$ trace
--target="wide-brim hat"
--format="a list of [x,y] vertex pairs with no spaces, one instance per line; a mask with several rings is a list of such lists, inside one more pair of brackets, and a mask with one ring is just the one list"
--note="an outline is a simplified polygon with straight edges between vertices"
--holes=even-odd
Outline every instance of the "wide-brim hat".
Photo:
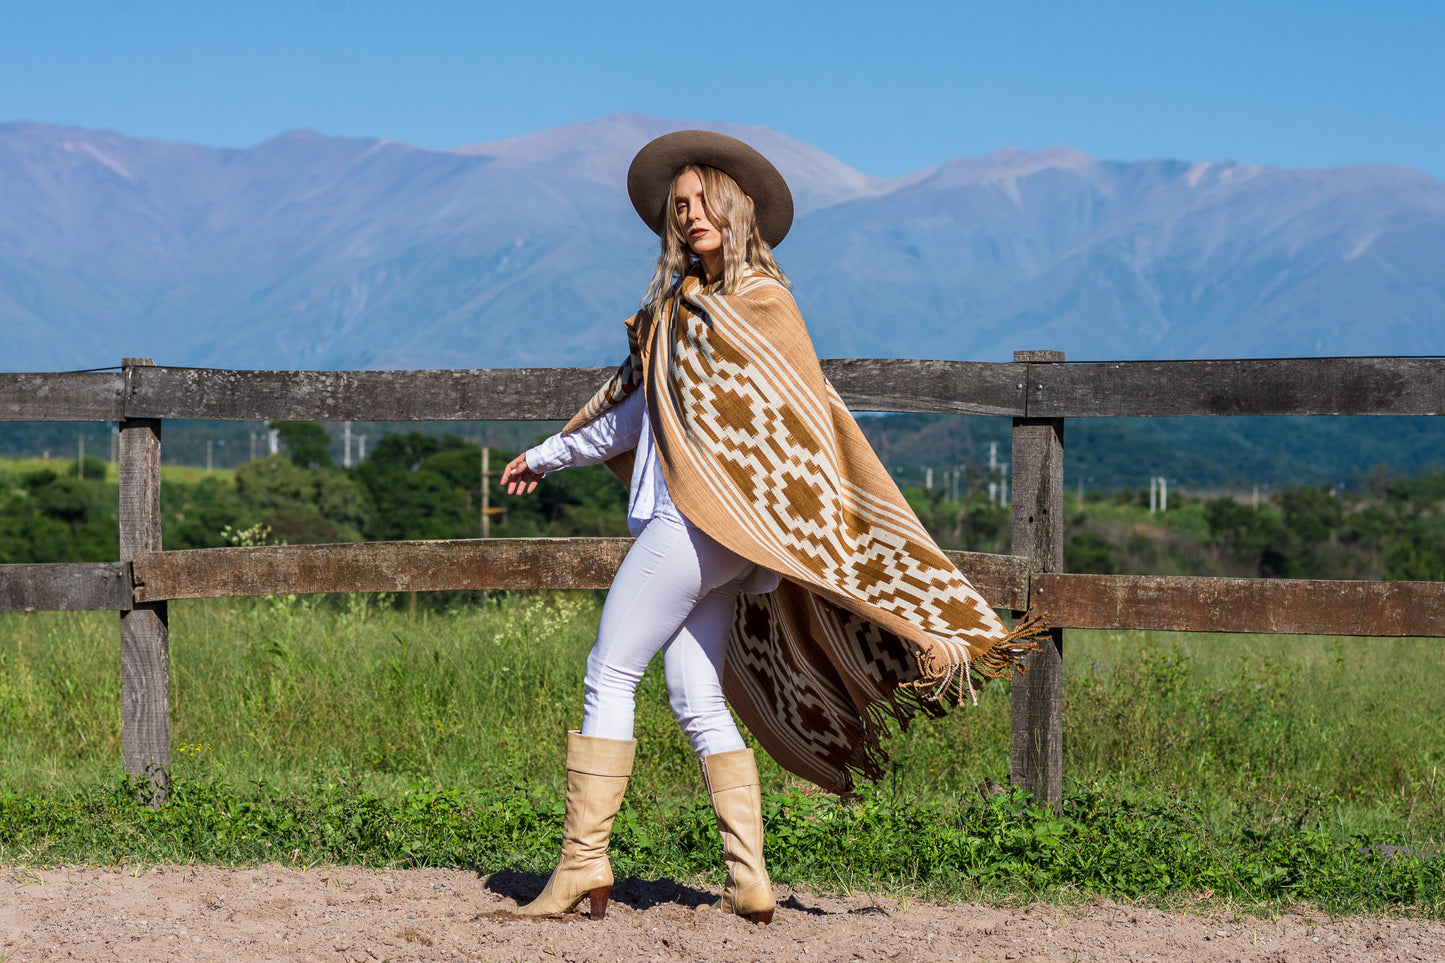
[[755,217],[760,236],[771,246],[777,246],[789,232],[794,215],[793,199],[786,182],[778,171],[761,153],[737,138],[707,130],[682,130],[663,135],[644,146],[633,159],[627,177],[628,192],[638,214],[653,232],[661,235],[666,223],[671,185],[678,171],[688,164],[711,166],[727,173],[753,201]]

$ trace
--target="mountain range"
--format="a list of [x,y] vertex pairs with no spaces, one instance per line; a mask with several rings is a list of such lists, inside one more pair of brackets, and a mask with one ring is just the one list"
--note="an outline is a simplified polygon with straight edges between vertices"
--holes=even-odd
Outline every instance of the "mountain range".
[[123,356],[151,356],[158,364],[246,368],[421,368],[604,364],[621,356],[621,328],[649,279],[657,243],[632,212],[623,187],[627,163],[642,143],[667,130],[700,125],[742,137],[774,161],[794,190],[799,217],[778,251],[821,355],[1009,360],[1014,349],[1061,348],[1071,360],[1410,354],[1445,354],[1445,184],[1408,168],[1382,166],[1295,170],[1229,162],[1102,161],[1065,146],[1032,152],[1009,148],[888,179],[868,176],[809,145],[768,129],[620,114],[518,138],[443,150],[293,131],[248,149],[221,149],[27,122],[0,123],[0,369],[61,370],[116,365]]

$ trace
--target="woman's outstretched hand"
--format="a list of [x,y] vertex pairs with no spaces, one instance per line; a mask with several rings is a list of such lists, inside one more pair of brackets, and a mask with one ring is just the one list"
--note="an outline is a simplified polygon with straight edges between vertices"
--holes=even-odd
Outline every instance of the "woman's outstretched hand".
[[527,465],[525,452],[518,455],[504,468],[498,484],[509,494],[528,494],[534,491],[544,474],[535,472]]

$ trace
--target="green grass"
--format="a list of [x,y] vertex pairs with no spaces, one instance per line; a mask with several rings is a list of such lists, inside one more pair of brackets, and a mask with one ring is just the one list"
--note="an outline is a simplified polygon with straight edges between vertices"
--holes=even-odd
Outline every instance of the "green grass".
[[[58,474],[66,474],[74,469],[75,459],[72,452],[72,457],[36,458],[0,458],[0,473],[9,473],[18,477],[38,470],[47,469]],[[163,464],[161,470],[162,478],[167,481],[193,484],[211,476],[223,482],[230,481],[234,475],[234,469],[217,468],[209,472],[202,466]],[[106,477],[112,481],[116,478],[118,468],[115,464],[106,462]],[[97,453],[91,453],[88,457],[102,457],[108,454],[102,450]]]
[[[778,880],[834,888],[870,886],[952,897],[1188,899],[1202,891],[1257,907],[1301,901],[1355,911],[1403,904],[1419,914],[1444,915],[1440,859],[1361,854],[1367,847],[1390,843],[1433,856],[1445,849],[1445,693],[1438,641],[1069,631],[1066,635],[1066,800],[1061,815],[1029,808],[1020,797],[979,797],[983,777],[1008,782],[1008,687],[987,686],[978,705],[918,724],[892,740],[893,767],[855,806],[840,806],[762,760],[770,857]],[[582,670],[598,613],[590,593],[498,594],[485,605],[409,613],[373,596],[172,602],[173,799],[159,811],[133,805],[120,777],[118,625],[112,613],[6,614],[0,627],[0,861],[318,861],[545,870],[558,844],[564,732],[580,723]],[[717,847],[694,758],[671,718],[659,672],[653,671],[638,693],[639,763],[617,831],[618,870],[631,875],[688,875],[717,869]]]

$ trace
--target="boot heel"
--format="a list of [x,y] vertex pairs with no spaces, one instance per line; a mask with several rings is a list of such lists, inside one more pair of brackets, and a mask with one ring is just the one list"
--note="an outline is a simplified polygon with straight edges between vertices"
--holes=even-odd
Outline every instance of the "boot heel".
[[757,924],[771,924],[773,917],[773,910],[754,912],[750,917],[751,921]]
[[612,887],[610,885],[596,888],[590,891],[590,919],[595,920],[600,920],[604,918],[610,893]]

